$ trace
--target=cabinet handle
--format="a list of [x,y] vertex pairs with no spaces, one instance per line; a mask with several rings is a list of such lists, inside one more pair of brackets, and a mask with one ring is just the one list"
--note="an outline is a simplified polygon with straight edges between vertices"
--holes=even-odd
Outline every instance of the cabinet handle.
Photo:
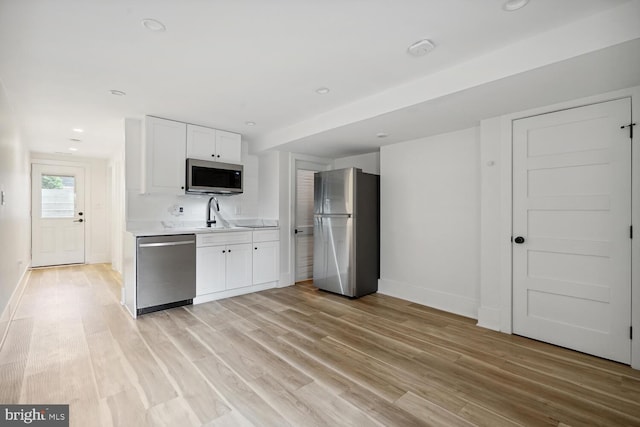
[[182,186],[181,189],[184,190],[184,186]]
[[218,153],[217,157],[219,158],[220,156]]
[[232,250],[228,250],[229,254],[231,251]]
[[223,250],[222,253],[225,253],[227,251]]
[[253,249],[257,250],[259,248],[256,247]]
[[215,154],[212,154],[211,157],[215,157]]

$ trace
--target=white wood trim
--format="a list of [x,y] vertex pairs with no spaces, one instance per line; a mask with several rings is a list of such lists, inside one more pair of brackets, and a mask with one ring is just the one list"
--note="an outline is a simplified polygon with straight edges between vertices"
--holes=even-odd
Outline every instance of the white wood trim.
[[[295,224],[295,210],[296,202],[295,198],[296,190],[296,172],[298,163],[315,163],[319,165],[324,165],[325,170],[330,170],[333,166],[333,160],[331,159],[301,154],[289,153],[289,193],[288,197],[289,203],[289,214],[288,245],[289,251],[288,255],[289,262],[289,271],[287,281],[282,281],[285,277],[281,274],[280,286],[282,287],[295,284],[295,239],[293,231]],[[283,253],[287,242],[281,239],[281,254]]]
[[27,265],[20,278],[0,316],[0,350],[1,350],[7,336],[10,324],[14,317],[30,276],[31,271],[30,269],[30,265]]
[[477,326],[493,330],[500,331],[501,312],[498,308],[483,307],[482,306],[478,308],[478,319]]
[[378,293],[395,297],[414,302],[441,310],[476,319],[478,315],[478,304],[477,300],[470,298],[466,298],[459,295],[436,291],[407,283],[385,279],[378,279]]
[[212,301],[231,297],[241,295],[252,293],[278,287],[278,282],[270,282],[261,284],[248,286],[239,288],[206,294],[198,296],[193,299],[193,304],[199,304]]
[[[511,244],[510,239],[512,235],[512,124],[513,120],[519,119],[541,114],[607,101],[628,97],[632,99],[632,121],[638,124],[635,130],[634,141],[637,145],[640,122],[640,86],[634,87],[578,99],[556,104],[501,116],[501,131],[500,142],[502,167],[501,172],[501,219],[500,240],[501,244],[500,305],[500,331],[512,334],[512,267]],[[636,332],[636,337],[632,342],[631,366],[636,369],[640,369],[640,282],[638,278],[640,274],[640,234],[636,233],[636,237],[632,242],[632,305],[631,324]],[[640,230],[640,198],[637,194],[640,187],[640,149],[636,148],[632,153],[632,220],[637,230]]]

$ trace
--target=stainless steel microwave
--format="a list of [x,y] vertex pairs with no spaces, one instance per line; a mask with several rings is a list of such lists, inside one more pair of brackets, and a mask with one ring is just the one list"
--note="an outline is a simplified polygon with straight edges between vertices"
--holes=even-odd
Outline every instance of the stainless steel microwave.
[[187,159],[186,164],[186,188],[185,192],[189,194],[238,194],[243,192],[243,167],[242,165],[194,159]]

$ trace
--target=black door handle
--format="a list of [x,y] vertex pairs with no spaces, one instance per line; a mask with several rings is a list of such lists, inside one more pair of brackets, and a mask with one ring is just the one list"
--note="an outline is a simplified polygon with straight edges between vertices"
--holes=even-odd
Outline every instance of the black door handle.
[[294,229],[294,234],[298,234],[298,230],[296,229]]
[[520,244],[524,243],[525,242],[525,238],[521,236],[517,236],[514,240],[515,243]]
[[85,221],[81,218],[82,219],[74,220],[74,222],[80,222],[81,223]]

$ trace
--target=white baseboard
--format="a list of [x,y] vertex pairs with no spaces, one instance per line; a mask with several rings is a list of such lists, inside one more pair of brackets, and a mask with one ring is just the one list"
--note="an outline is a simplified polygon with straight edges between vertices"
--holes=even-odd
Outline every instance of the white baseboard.
[[110,254],[103,253],[99,253],[97,254],[93,254],[87,257],[86,262],[88,264],[96,264],[111,263],[111,258]]
[[296,282],[292,280],[291,275],[290,273],[284,273],[280,275],[280,279],[278,285],[276,286],[280,288],[283,287],[287,287],[292,285]]
[[477,326],[497,331],[500,331],[500,309],[496,308],[482,307],[478,307],[478,319]]
[[378,284],[378,292],[387,295],[403,299],[434,308],[472,318],[477,319],[478,313],[478,303],[476,300],[456,295],[433,290],[410,284],[386,279],[379,279]]
[[30,274],[29,264],[22,273],[20,279],[0,316],[0,350],[2,347],[7,335],[10,322],[12,321],[27,284]]
[[240,288],[222,291],[198,296],[193,299],[193,304],[198,304],[231,297],[246,294],[260,291],[277,287],[277,282],[270,282],[267,283]]

